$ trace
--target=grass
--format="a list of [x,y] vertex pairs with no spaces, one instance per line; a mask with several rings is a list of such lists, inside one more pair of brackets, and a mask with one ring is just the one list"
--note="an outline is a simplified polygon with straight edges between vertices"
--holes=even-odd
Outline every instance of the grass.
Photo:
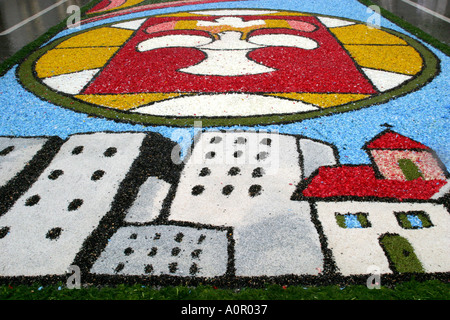
[[269,301],[278,300],[450,300],[450,284],[437,280],[431,280],[420,282],[413,279],[407,282],[400,283],[394,287],[386,287],[381,285],[380,289],[369,289],[363,285],[351,285],[343,287],[336,285],[311,287],[270,285],[262,288],[222,289],[209,286],[188,287],[184,286],[172,286],[156,288],[139,285],[120,285],[113,287],[89,287],[78,289],[68,289],[62,284],[43,286],[39,284],[14,286],[6,285],[0,286],[0,300],[175,300],[179,301],[188,300],[265,300]]

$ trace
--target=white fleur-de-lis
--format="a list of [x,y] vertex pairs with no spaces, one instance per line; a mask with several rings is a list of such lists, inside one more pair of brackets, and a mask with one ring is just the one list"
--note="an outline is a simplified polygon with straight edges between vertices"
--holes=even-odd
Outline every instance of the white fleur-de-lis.
[[265,26],[266,24],[264,20],[255,20],[245,21],[241,18],[237,17],[222,17],[220,18],[214,20],[216,21],[206,21],[200,20],[197,24],[198,26],[207,27],[228,26],[236,28],[244,28],[258,26]]
[[[248,55],[251,51],[261,48],[274,46],[293,47],[309,50],[314,49],[318,47],[318,43],[312,39],[302,36],[287,34],[267,34],[252,36],[246,40],[242,39],[243,33],[238,31],[225,31],[217,34],[219,38],[215,39],[206,36],[194,35],[170,35],[152,38],[144,41],[139,44],[137,49],[142,52],[161,48],[176,47],[192,47],[202,51],[206,57],[203,61],[193,66],[183,68],[177,71],[191,74],[202,75],[229,76],[237,76],[261,74],[276,71],[276,69],[271,68],[250,59]],[[240,18],[230,17],[217,19],[216,22],[201,22],[216,25],[221,25],[225,24],[237,28],[248,27],[247,23],[260,25],[260,20],[245,22]]]

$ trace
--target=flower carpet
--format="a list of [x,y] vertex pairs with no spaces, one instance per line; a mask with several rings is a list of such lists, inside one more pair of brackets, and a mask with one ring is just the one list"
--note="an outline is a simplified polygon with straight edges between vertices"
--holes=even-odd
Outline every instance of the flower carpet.
[[62,28],[49,40],[30,51],[27,57],[4,72],[0,78],[0,283],[53,283],[70,279],[75,274],[83,284],[105,285],[122,283],[169,284],[212,284],[216,286],[257,286],[269,283],[294,284],[366,283],[376,275],[383,285],[412,278],[450,280],[450,174],[449,93],[450,59],[448,55],[357,1],[191,0],[156,3],[143,0],[102,0],[91,3],[78,28]]

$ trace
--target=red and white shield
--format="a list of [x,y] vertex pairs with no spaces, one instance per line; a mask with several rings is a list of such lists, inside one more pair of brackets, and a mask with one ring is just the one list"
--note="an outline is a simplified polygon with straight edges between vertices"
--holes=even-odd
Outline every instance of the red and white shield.
[[[84,89],[83,94],[167,93],[179,92],[188,93],[288,93],[292,92],[313,93],[338,93],[373,94],[377,91],[357,67],[347,52],[323,24],[315,16],[213,15],[155,17],[147,19],[95,79]],[[272,27],[278,24],[286,27]]]
[[[47,46],[50,50],[38,57],[34,69],[37,76],[45,85],[56,91],[72,96],[75,101],[66,104],[70,109],[98,111],[114,118],[126,118],[139,123],[161,123],[167,118],[180,123],[193,118],[209,119],[215,125],[226,123],[241,123],[240,118],[245,117],[245,123],[270,123],[303,119],[331,113],[351,110],[390,99],[394,89],[403,94],[418,86],[409,83],[413,81],[419,86],[435,74],[435,62],[426,50],[407,36],[384,29],[374,31],[360,21],[289,11],[245,9],[221,9],[149,15],[118,22],[108,23],[79,32]],[[429,77],[419,77],[427,67]]]

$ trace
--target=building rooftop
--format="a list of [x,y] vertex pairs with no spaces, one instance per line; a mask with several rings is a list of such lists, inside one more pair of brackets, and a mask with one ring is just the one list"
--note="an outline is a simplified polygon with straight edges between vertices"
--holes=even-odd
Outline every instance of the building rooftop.
[[398,200],[409,199],[415,199],[428,200],[442,188],[448,182],[445,180],[424,180],[420,178],[410,181],[406,181],[382,179],[376,178],[375,172],[372,166],[368,165],[345,165],[337,167],[321,167],[316,176],[314,176],[306,188],[302,192],[303,196],[310,197],[324,198],[337,197],[364,197],[393,198]]
[[402,135],[398,133],[388,129],[379,134],[365,145],[365,149],[376,149],[399,150],[412,150],[410,149],[430,150],[430,148],[416,141]]

